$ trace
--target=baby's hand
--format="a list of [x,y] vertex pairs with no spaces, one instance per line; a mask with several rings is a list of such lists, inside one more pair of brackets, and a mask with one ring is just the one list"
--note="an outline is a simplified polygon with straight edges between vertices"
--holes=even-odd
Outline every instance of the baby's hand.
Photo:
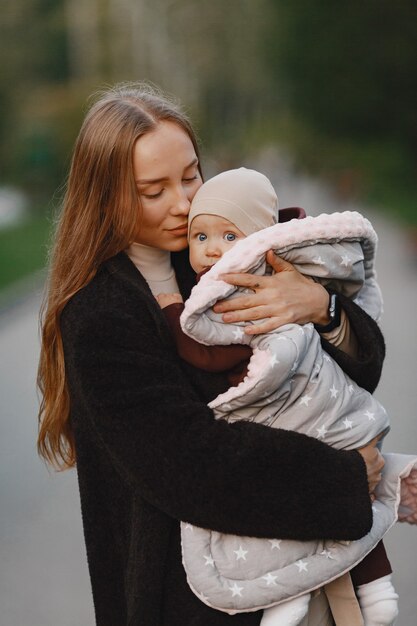
[[163,309],[172,304],[177,303],[182,303],[183,301],[182,297],[180,293],[161,293],[156,296],[157,301],[161,308],[162,309]]

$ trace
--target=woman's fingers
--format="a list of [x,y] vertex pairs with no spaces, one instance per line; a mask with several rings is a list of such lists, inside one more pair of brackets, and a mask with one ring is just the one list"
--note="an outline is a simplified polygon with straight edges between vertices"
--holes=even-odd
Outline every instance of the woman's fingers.
[[364,447],[358,450],[358,451],[362,456],[365,462],[366,466],[369,488],[369,492],[372,493],[380,481],[382,476],[381,472],[385,464],[385,462],[379,450],[376,446],[379,440],[379,436],[377,436],[368,444]]
[[[236,298],[232,298],[227,300],[220,300],[213,306],[213,310],[217,313],[236,312],[234,313],[242,312],[242,314],[245,310],[250,309],[258,305],[258,301],[254,301],[253,297],[249,296],[241,296]],[[229,315],[230,319],[224,319],[224,321],[245,321],[242,317],[237,317],[232,319]],[[247,317],[246,320],[253,319]]]
[[[227,273],[219,276],[220,279],[230,284],[240,287],[253,289],[254,290],[267,287],[270,285],[270,277],[266,277],[247,273]],[[271,249],[266,255],[266,259],[268,263],[273,269],[275,273],[287,271],[297,272],[296,271],[292,264],[279,257],[278,258]]]
[[264,318],[271,317],[271,312],[267,305],[257,305],[253,306],[249,306],[246,308],[241,308],[227,312],[223,313],[223,320],[227,323],[247,322],[259,320]]
[[255,335],[263,333],[267,333],[272,331],[285,324],[286,322],[277,317],[270,317],[259,323],[247,325],[244,329],[245,334],[251,335]]
[[260,288],[266,284],[265,277],[252,274],[235,273],[221,274],[219,278],[225,282],[239,287],[248,288],[255,290]]
[[[214,311],[223,315],[223,321],[227,323],[254,321],[267,317],[275,322],[267,325],[258,326],[268,332],[284,324],[291,323],[305,324],[309,322],[324,324],[328,321],[327,313],[329,296],[324,287],[299,273],[291,264],[269,251],[266,258],[274,271],[272,275],[260,276],[251,274],[231,273],[220,276],[223,281],[249,291],[248,294],[218,302],[213,307]],[[252,330],[248,334],[254,334],[263,330]]]
[[273,250],[269,250],[266,255],[266,259],[267,263],[271,266],[276,273],[284,271],[296,271],[293,265],[275,254]]

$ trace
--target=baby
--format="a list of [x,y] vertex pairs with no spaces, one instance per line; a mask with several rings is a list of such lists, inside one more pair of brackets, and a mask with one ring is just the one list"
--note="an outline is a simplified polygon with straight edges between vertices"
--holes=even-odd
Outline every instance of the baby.
[[[200,278],[239,241],[256,232],[278,223],[278,200],[270,181],[263,175],[252,170],[241,168],[220,174],[211,179],[200,188],[193,200],[189,216],[189,235],[190,263]],[[184,307],[180,294],[161,294],[156,298],[163,309],[176,341],[178,353],[184,360],[204,370],[227,372],[230,384],[235,387],[245,378],[252,351],[248,345],[203,345],[184,333],[181,328],[180,319]],[[391,568],[381,541],[351,572],[366,626],[389,626],[397,616],[397,597],[391,582]],[[299,624],[307,613],[310,594],[305,594],[265,609],[261,626]],[[338,302],[337,296],[331,292],[332,319],[329,325],[317,329],[333,342],[353,349],[354,338],[350,337],[346,317]],[[359,283],[363,276],[363,261],[359,254],[358,260],[349,277],[352,284]],[[303,218],[305,214],[301,209],[291,209],[289,217]],[[347,244],[354,249],[356,244]]]

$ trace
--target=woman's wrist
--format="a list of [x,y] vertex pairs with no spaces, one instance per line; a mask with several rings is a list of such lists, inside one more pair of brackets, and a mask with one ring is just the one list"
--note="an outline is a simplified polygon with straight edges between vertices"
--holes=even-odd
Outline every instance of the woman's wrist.
[[326,287],[326,291],[328,292],[329,296],[328,313],[329,321],[326,325],[315,324],[315,328],[320,334],[329,333],[333,331],[339,327],[341,322],[341,308],[337,293],[331,290]]
[[330,295],[326,289],[319,283],[314,283],[315,294],[314,295],[314,301],[316,304],[315,311],[311,320],[310,320],[313,324],[321,326],[325,326],[330,323],[329,307],[330,299]]

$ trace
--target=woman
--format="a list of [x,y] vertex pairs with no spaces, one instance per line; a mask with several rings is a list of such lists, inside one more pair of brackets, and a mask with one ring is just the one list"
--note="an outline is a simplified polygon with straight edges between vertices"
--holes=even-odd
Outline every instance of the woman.
[[[180,290],[185,299],[195,281],[187,255],[187,218],[190,202],[202,182],[197,142],[189,122],[177,107],[161,95],[145,87],[121,86],[105,92],[87,114],[75,147],[62,215],[57,233],[44,316],[39,382],[43,397],[40,413],[39,452],[48,461],[68,468],[77,464],[85,538],[98,626],[187,626],[256,625],[261,619],[260,612],[231,617],[208,608],[188,588],[181,563],[179,520],[229,533],[263,537],[356,539],[369,531],[372,515],[369,493],[378,482],[383,461],[373,445],[359,452],[340,452],[304,435],[242,422],[231,425],[214,419],[206,403],[228,385],[223,376],[202,372],[179,361],[166,321],[153,294]],[[328,294],[321,286],[307,281],[288,264],[276,262],[277,275],[264,278],[254,294],[234,301],[234,311],[225,312],[226,321],[266,319],[270,328],[292,321],[327,324]],[[341,300],[353,332],[359,340],[359,355],[352,357],[325,341],[326,349],[361,386],[373,391],[379,379],[385,347],[377,325],[353,303]],[[313,602],[308,624],[331,624],[323,594]],[[250,286],[254,277],[231,275],[231,283]],[[252,332],[265,331],[264,323],[252,326]]]

